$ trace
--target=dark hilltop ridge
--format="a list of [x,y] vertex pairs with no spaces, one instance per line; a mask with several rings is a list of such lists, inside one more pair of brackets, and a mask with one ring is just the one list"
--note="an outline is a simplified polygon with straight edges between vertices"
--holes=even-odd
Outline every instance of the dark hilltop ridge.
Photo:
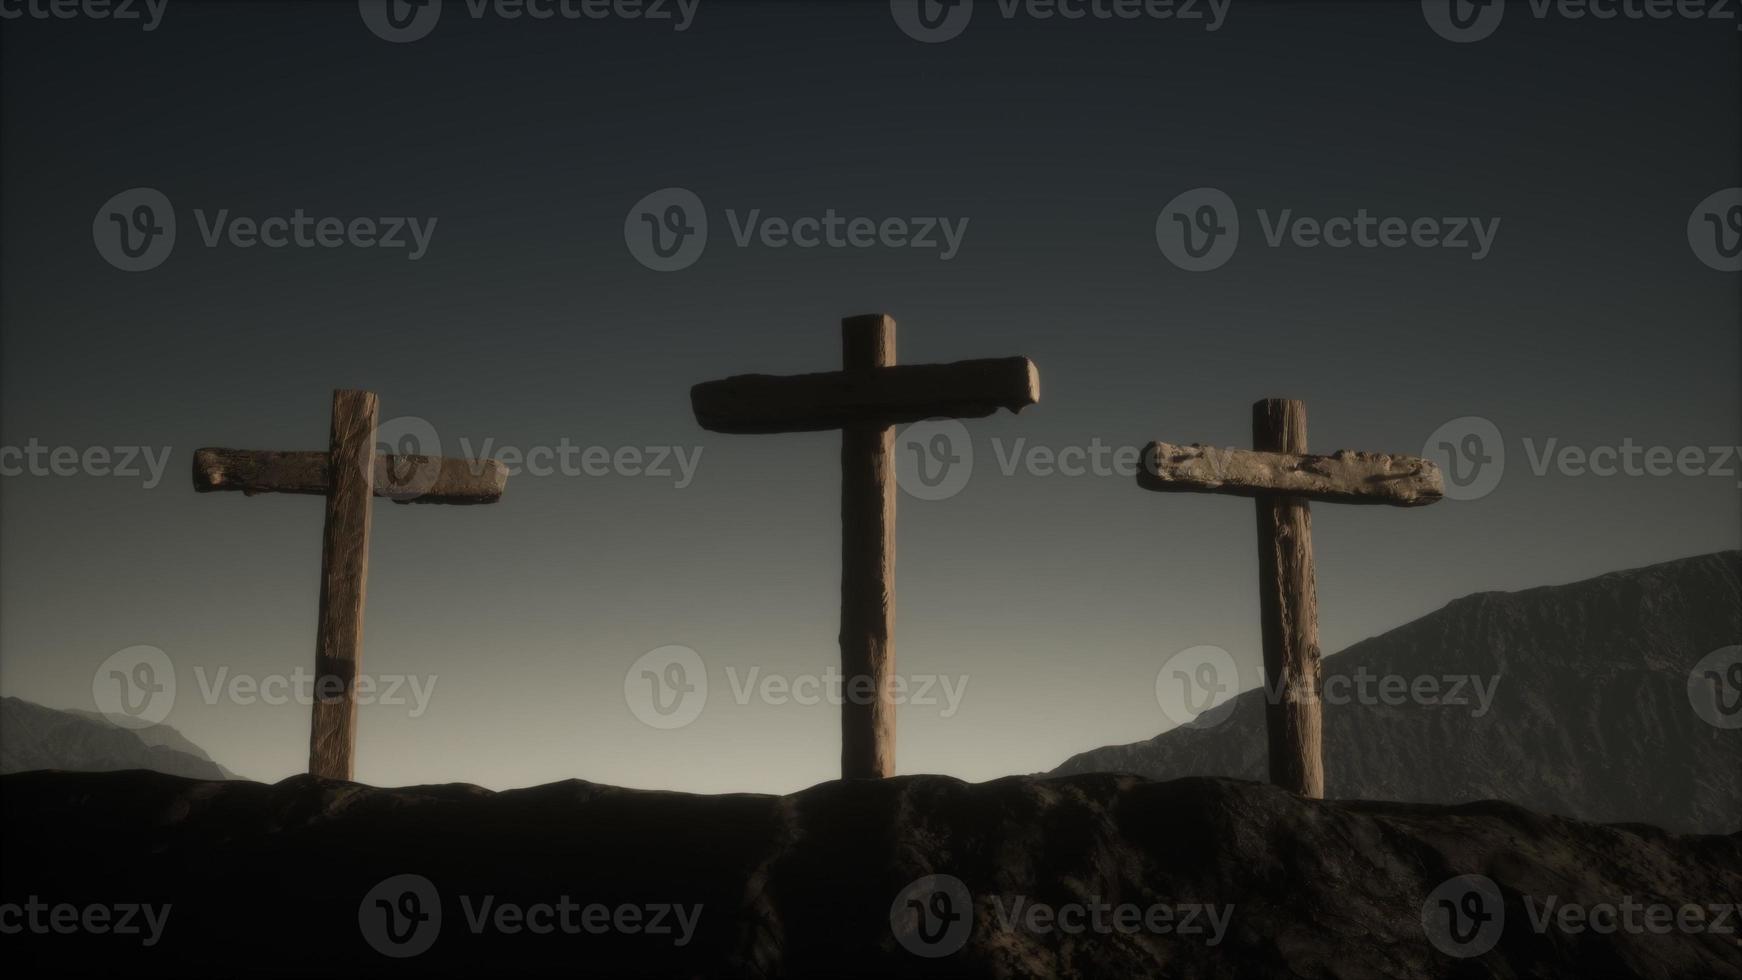
[[[27,976],[104,973],[131,976],[893,976],[1266,978],[1270,977],[1742,978],[1733,907],[1742,897],[1742,835],[1684,836],[1645,826],[1588,824],[1489,801],[1455,806],[1306,800],[1259,783],[1197,777],[1158,783],[1127,775],[1011,777],[977,785],[938,775],[825,783],[788,796],[708,796],[629,790],[573,781],[497,793],[464,784],[385,789],[300,775],[275,785],[133,773],[34,772],[0,777],[5,829],[0,902],[13,922],[86,922],[91,905],[103,905],[102,931],[29,928],[5,938],[9,961]],[[1609,916],[1642,925],[1612,930],[1577,927]],[[1647,926],[1667,914],[1688,924],[1663,933]]]

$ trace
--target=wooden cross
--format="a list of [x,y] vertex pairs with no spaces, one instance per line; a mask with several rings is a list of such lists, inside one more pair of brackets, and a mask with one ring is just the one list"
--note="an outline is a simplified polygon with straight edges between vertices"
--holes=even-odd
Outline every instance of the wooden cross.
[[1167,492],[1204,492],[1256,497],[1259,551],[1261,630],[1266,677],[1269,766],[1271,782],[1308,797],[1323,798],[1324,790],[1317,599],[1308,500],[1410,507],[1431,504],[1444,495],[1437,464],[1417,457],[1343,450],[1328,456],[1308,454],[1304,402],[1269,398],[1253,405],[1253,451],[1155,443],[1147,446],[1136,482],[1145,489]]
[[199,492],[238,491],[250,496],[261,493],[313,494],[326,496],[313,711],[311,721],[309,773],[349,781],[354,773],[356,712],[355,685],[360,667],[372,497],[385,496],[398,502],[469,504],[494,503],[504,492],[508,472],[495,460],[474,461],[418,455],[376,454],[377,395],[369,391],[339,390],[333,393],[329,451],[289,452],[203,448],[196,451],[193,466],[193,485]]
[[894,775],[895,706],[892,695],[896,486],[893,426],[933,418],[984,418],[1002,407],[1015,412],[1039,400],[1037,367],[1025,357],[969,360],[942,364],[896,365],[894,318],[875,313],[842,320],[843,367],[842,371],[790,376],[741,375],[695,385],[690,392],[694,413],[701,427],[714,432],[755,434],[842,429],[842,553],[840,646],[844,679],[841,753],[843,778],[878,778]]

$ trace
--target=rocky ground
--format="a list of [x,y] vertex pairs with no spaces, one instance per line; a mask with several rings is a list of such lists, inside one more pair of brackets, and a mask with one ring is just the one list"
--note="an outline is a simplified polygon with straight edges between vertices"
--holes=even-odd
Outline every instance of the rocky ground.
[[299,776],[275,785],[195,780],[153,773],[34,772],[0,777],[4,835],[0,916],[8,962],[31,975],[90,972],[185,976],[458,975],[1261,977],[1742,977],[1734,904],[1742,901],[1742,836],[1680,836],[1645,826],[1587,824],[1492,802],[1457,806],[1305,801],[1261,784],[1200,777],[1163,782],[1100,773],[967,784],[937,775],[823,784],[789,796],[704,796],[628,790],[574,781],[500,793],[463,785],[385,789]]

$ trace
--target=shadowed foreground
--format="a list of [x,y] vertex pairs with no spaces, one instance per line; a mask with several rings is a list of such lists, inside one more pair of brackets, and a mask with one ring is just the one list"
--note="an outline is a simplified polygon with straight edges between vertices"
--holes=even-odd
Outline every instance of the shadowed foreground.
[[[860,975],[1272,977],[1742,977],[1734,913],[1720,931],[1574,930],[1532,925],[1547,900],[1590,907],[1633,903],[1709,906],[1742,902],[1742,836],[1679,836],[1643,826],[1596,826],[1489,802],[1454,807],[1302,800],[1261,784],[1198,778],[1159,783],[1128,776],[1015,777],[973,785],[937,775],[823,784],[790,796],[706,796],[627,790],[575,781],[497,793],[466,785],[384,789],[298,776],[275,785],[202,781],[135,771],[116,773],[32,772],[0,778],[5,829],[0,887],[7,959],[32,974],[91,971],[179,975],[441,974]],[[1492,878],[1503,906],[1497,943],[1478,958],[1455,959],[1430,944],[1421,909],[1437,885],[1462,873]],[[144,912],[133,917],[138,935],[57,933],[55,905],[104,905],[112,928],[133,902],[159,907],[156,943],[145,947]],[[950,930],[951,900],[909,883],[932,874],[959,878],[974,914]]]

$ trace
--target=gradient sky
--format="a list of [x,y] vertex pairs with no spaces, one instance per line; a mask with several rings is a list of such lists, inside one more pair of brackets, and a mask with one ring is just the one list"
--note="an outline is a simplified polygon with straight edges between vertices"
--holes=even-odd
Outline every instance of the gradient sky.
[[[898,768],[978,779],[1051,768],[1075,752],[1163,731],[1154,674],[1172,652],[1214,643],[1257,672],[1256,561],[1249,501],[1143,493],[1125,476],[1001,474],[999,449],[1172,441],[1247,445],[1251,401],[1277,395],[1307,400],[1313,447],[1417,452],[1445,421],[1481,415],[1504,434],[1508,468],[1494,493],[1419,510],[1314,508],[1324,649],[1335,651],[1476,591],[1555,583],[1742,544],[1736,477],[1534,476],[1524,444],[1734,446],[1742,440],[1739,276],[1703,266],[1686,235],[1694,205],[1739,180],[1739,45],[1734,23],[1538,21],[1516,3],[1492,38],[1458,45],[1430,31],[1418,4],[1239,3],[1216,32],[1174,21],[1004,19],[988,0],[954,41],[924,45],[901,33],[887,3],[703,4],[687,31],[635,20],[475,20],[453,3],[428,38],[391,45],[365,28],[356,4],[172,3],[153,32],[114,22],[20,20],[0,22],[0,445],[170,447],[165,479],[19,474],[0,484],[0,691],[56,707],[92,707],[92,672],[115,650],[146,643],[170,654],[180,686],[169,722],[241,774],[272,781],[304,768],[308,708],[204,702],[192,673],[281,674],[312,665],[322,511],[316,497],[195,495],[186,475],[195,447],[324,449],[332,388],[379,391],[383,416],[427,419],[451,455],[470,445],[702,448],[696,477],[516,475],[495,507],[375,507],[363,669],[437,678],[429,709],[363,708],[357,777],[373,784],[468,781],[499,788],[566,778],[701,791],[798,789],[839,771],[834,707],[733,703],[726,670],[818,675],[838,662],[838,435],[709,435],[689,415],[688,386],[731,373],[833,370],[844,314],[893,313],[904,362],[1025,354],[1041,367],[1040,405],[972,423],[974,475],[954,498],[900,500],[897,661],[902,673],[968,677],[958,713],[911,706],[900,714]],[[427,256],[362,249],[203,248],[193,212],[438,218]],[[1493,250],[1266,248],[1255,212],[1501,219]],[[725,213],[969,218],[961,250],[736,248]],[[1226,267],[1196,274],[1171,266],[1155,244],[1156,215],[1179,192],[1221,188],[1241,208],[1242,244]],[[625,247],[624,218],[645,194],[676,185],[701,197],[713,227],[702,260],[678,273],[650,272]],[[644,726],[625,705],[624,674],[643,653],[677,643],[702,654],[712,690],[700,719],[674,732]],[[180,229],[174,254],[150,272],[119,272],[93,246],[92,218],[113,194],[152,186],[172,200]]]

